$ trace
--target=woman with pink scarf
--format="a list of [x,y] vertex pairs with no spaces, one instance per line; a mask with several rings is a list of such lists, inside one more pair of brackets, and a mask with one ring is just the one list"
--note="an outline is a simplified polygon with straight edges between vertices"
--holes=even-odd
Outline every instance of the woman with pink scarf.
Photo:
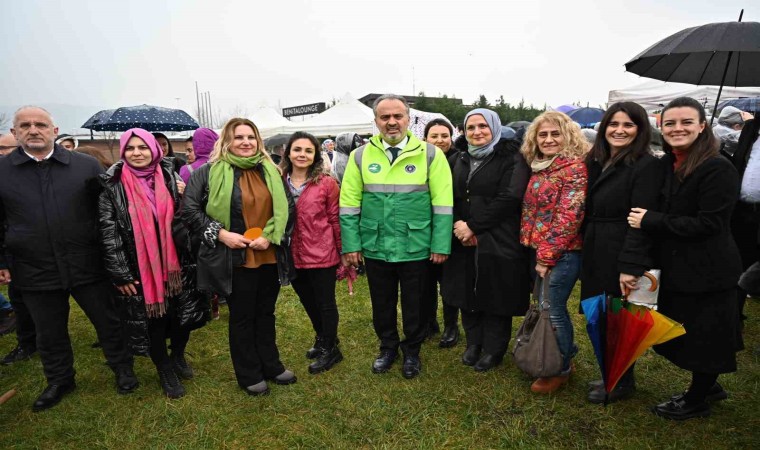
[[[147,131],[136,128],[127,131],[120,137],[120,159],[100,179],[103,189],[99,198],[99,220],[105,267],[118,291],[116,299],[121,316],[128,345],[134,354],[150,356],[157,369],[163,391],[170,398],[181,398],[186,391],[178,378],[191,379],[194,373],[184,358],[184,350],[189,339],[190,330],[179,326],[173,298],[182,291],[180,258],[172,231],[179,208],[181,190],[185,186],[179,182],[172,163],[164,158],[156,139]],[[166,338],[171,340],[172,355],[167,354]]]

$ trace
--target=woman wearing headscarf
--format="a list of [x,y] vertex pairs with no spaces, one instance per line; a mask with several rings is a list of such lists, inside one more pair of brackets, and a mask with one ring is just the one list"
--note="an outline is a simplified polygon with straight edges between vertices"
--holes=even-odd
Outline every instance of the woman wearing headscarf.
[[519,145],[514,140],[501,140],[501,121],[496,113],[487,109],[474,109],[465,116],[465,132],[469,151],[457,153],[451,160],[454,195],[454,232],[451,257],[444,263],[442,282],[443,299],[447,305],[461,309],[467,347],[462,357],[462,362],[478,371],[487,371],[497,366],[502,360],[508,346],[513,316],[524,315],[528,307],[529,279],[525,249],[519,244],[520,208],[530,171],[519,150]]
[[293,200],[281,177],[280,172],[266,152],[256,124],[245,118],[233,118],[226,123],[209,161],[192,174],[184,197],[183,218],[193,236],[202,240],[198,254],[198,288],[227,298],[229,313],[229,330],[230,352],[238,384],[250,395],[263,395],[269,392],[267,380],[283,385],[296,382],[296,376],[282,364],[276,342],[274,310],[281,284],[289,284],[295,269],[290,257],[289,242],[295,216]]
[[194,132],[192,140],[192,146],[195,157],[194,162],[182,166],[179,172],[180,176],[185,183],[188,183],[192,173],[208,161],[215,144],[219,137],[216,132],[208,128],[199,128]]
[[322,153],[322,159],[326,162],[328,169],[332,161],[335,147],[335,142],[331,139],[325,139],[321,145]]
[[[148,355],[156,366],[163,391],[170,398],[183,397],[185,390],[179,379],[192,377],[192,370],[185,360],[184,351],[189,339],[190,330],[180,327],[173,302],[175,296],[182,291],[180,258],[172,231],[179,220],[180,193],[176,175],[170,161],[164,159],[160,148],[150,132],[137,128],[126,131],[120,138],[120,159],[100,179],[103,189],[99,198],[99,219],[105,266],[120,294],[117,298],[129,346],[136,355]],[[167,353],[166,338],[171,340],[171,356]]]
[[[583,248],[583,259],[580,277],[581,283],[581,299],[602,295],[621,297],[626,289],[636,289],[639,278],[648,270],[658,267],[655,261],[655,249],[652,238],[647,233],[627,226],[627,217],[632,207],[657,209],[665,175],[664,165],[650,153],[651,130],[646,111],[638,104],[631,102],[619,102],[609,106],[601,120],[597,138],[585,161],[588,172],[588,187],[584,223]],[[602,380],[594,381],[587,398],[591,403],[615,402],[631,396],[635,392],[634,366],[631,366],[611,392],[607,394]]]
[[342,181],[343,177],[350,153],[355,149],[363,145],[364,143],[362,139],[358,134],[351,132],[337,134],[335,149],[332,160],[332,172],[340,184]]
[[533,392],[546,394],[554,392],[567,382],[572,371],[571,360],[578,351],[574,343],[573,327],[567,308],[567,302],[580,273],[582,240],[581,225],[583,220],[587,185],[587,171],[583,158],[589,149],[589,145],[578,126],[565,113],[550,111],[539,115],[527,129],[521,151],[531,168],[532,173],[523,202],[520,237],[520,243],[529,248],[531,264],[535,269],[535,283],[548,283],[548,290],[550,318],[563,360],[561,371],[554,376],[538,378],[530,387]]

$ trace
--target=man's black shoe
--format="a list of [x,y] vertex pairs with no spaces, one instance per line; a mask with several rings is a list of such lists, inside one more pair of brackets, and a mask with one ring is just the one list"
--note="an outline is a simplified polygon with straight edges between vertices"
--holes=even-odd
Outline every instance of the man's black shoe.
[[482,347],[479,345],[469,345],[466,349],[462,357],[462,362],[464,365],[471,366],[475,365],[480,358]]
[[689,405],[684,400],[676,401],[671,400],[655,406],[651,409],[654,414],[667,419],[680,421],[698,417],[705,417],[710,415],[710,406],[705,402],[697,403]]
[[635,393],[636,389],[635,383],[627,385],[619,384],[607,395],[606,394],[605,388],[603,383],[595,388],[590,390],[587,396],[588,401],[595,404],[601,404],[605,402],[612,403],[629,398]]
[[421,370],[421,362],[418,356],[405,356],[402,369],[402,373],[403,377],[407,379],[411,379],[416,377],[420,374]]
[[375,373],[384,373],[388,371],[397,357],[397,352],[388,350],[385,350],[380,353],[376,359],[373,364],[372,371]]
[[122,367],[115,370],[117,390],[118,394],[127,394],[131,393],[139,386],[139,382],[134,373],[132,367],[126,366],[128,367]]
[[35,412],[41,411],[52,407],[59,403],[64,396],[72,391],[77,387],[74,381],[70,383],[66,384],[49,384],[33,404],[32,409]]
[[0,364],[5,365],[10,365],[14,363],[19,361],[28,360],[36,353],[36,349],[28,350],[18,346],[11,350],[1,361],[0,359]]
[[456,346],[458,342],[459,334],[459,330],[457,326],[450,327],[445,327],[439,343],[439,348],[448,348]]
[[483,354],[481,358],[477,362],[474,366],[474,370],[478,372],[485,372],[494,368],[499,365],[502,361],[503,357],[495,355]]

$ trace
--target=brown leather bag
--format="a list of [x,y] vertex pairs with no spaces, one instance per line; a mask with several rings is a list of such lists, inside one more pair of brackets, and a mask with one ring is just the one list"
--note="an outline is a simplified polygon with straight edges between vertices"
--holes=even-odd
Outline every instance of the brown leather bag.
[[516,366],[527,374],[535,378],[555,376],[561,372],[562,366],[562,357],[549,316],[549,281],[550,273],[543,279],[537,276],[535,283],[533,296],[535,300],[531,304],[522,324],[518,329],[512,354]]

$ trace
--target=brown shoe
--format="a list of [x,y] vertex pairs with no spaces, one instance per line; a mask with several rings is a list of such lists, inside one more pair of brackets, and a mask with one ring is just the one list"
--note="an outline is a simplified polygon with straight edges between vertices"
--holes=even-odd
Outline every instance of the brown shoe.
[[554,392],[567,383],[569,379],[569,375],[563,375],[565,376],[545,377],[541,377],[536,380],[531,386],[531,391],[535,393],[550,394]]

